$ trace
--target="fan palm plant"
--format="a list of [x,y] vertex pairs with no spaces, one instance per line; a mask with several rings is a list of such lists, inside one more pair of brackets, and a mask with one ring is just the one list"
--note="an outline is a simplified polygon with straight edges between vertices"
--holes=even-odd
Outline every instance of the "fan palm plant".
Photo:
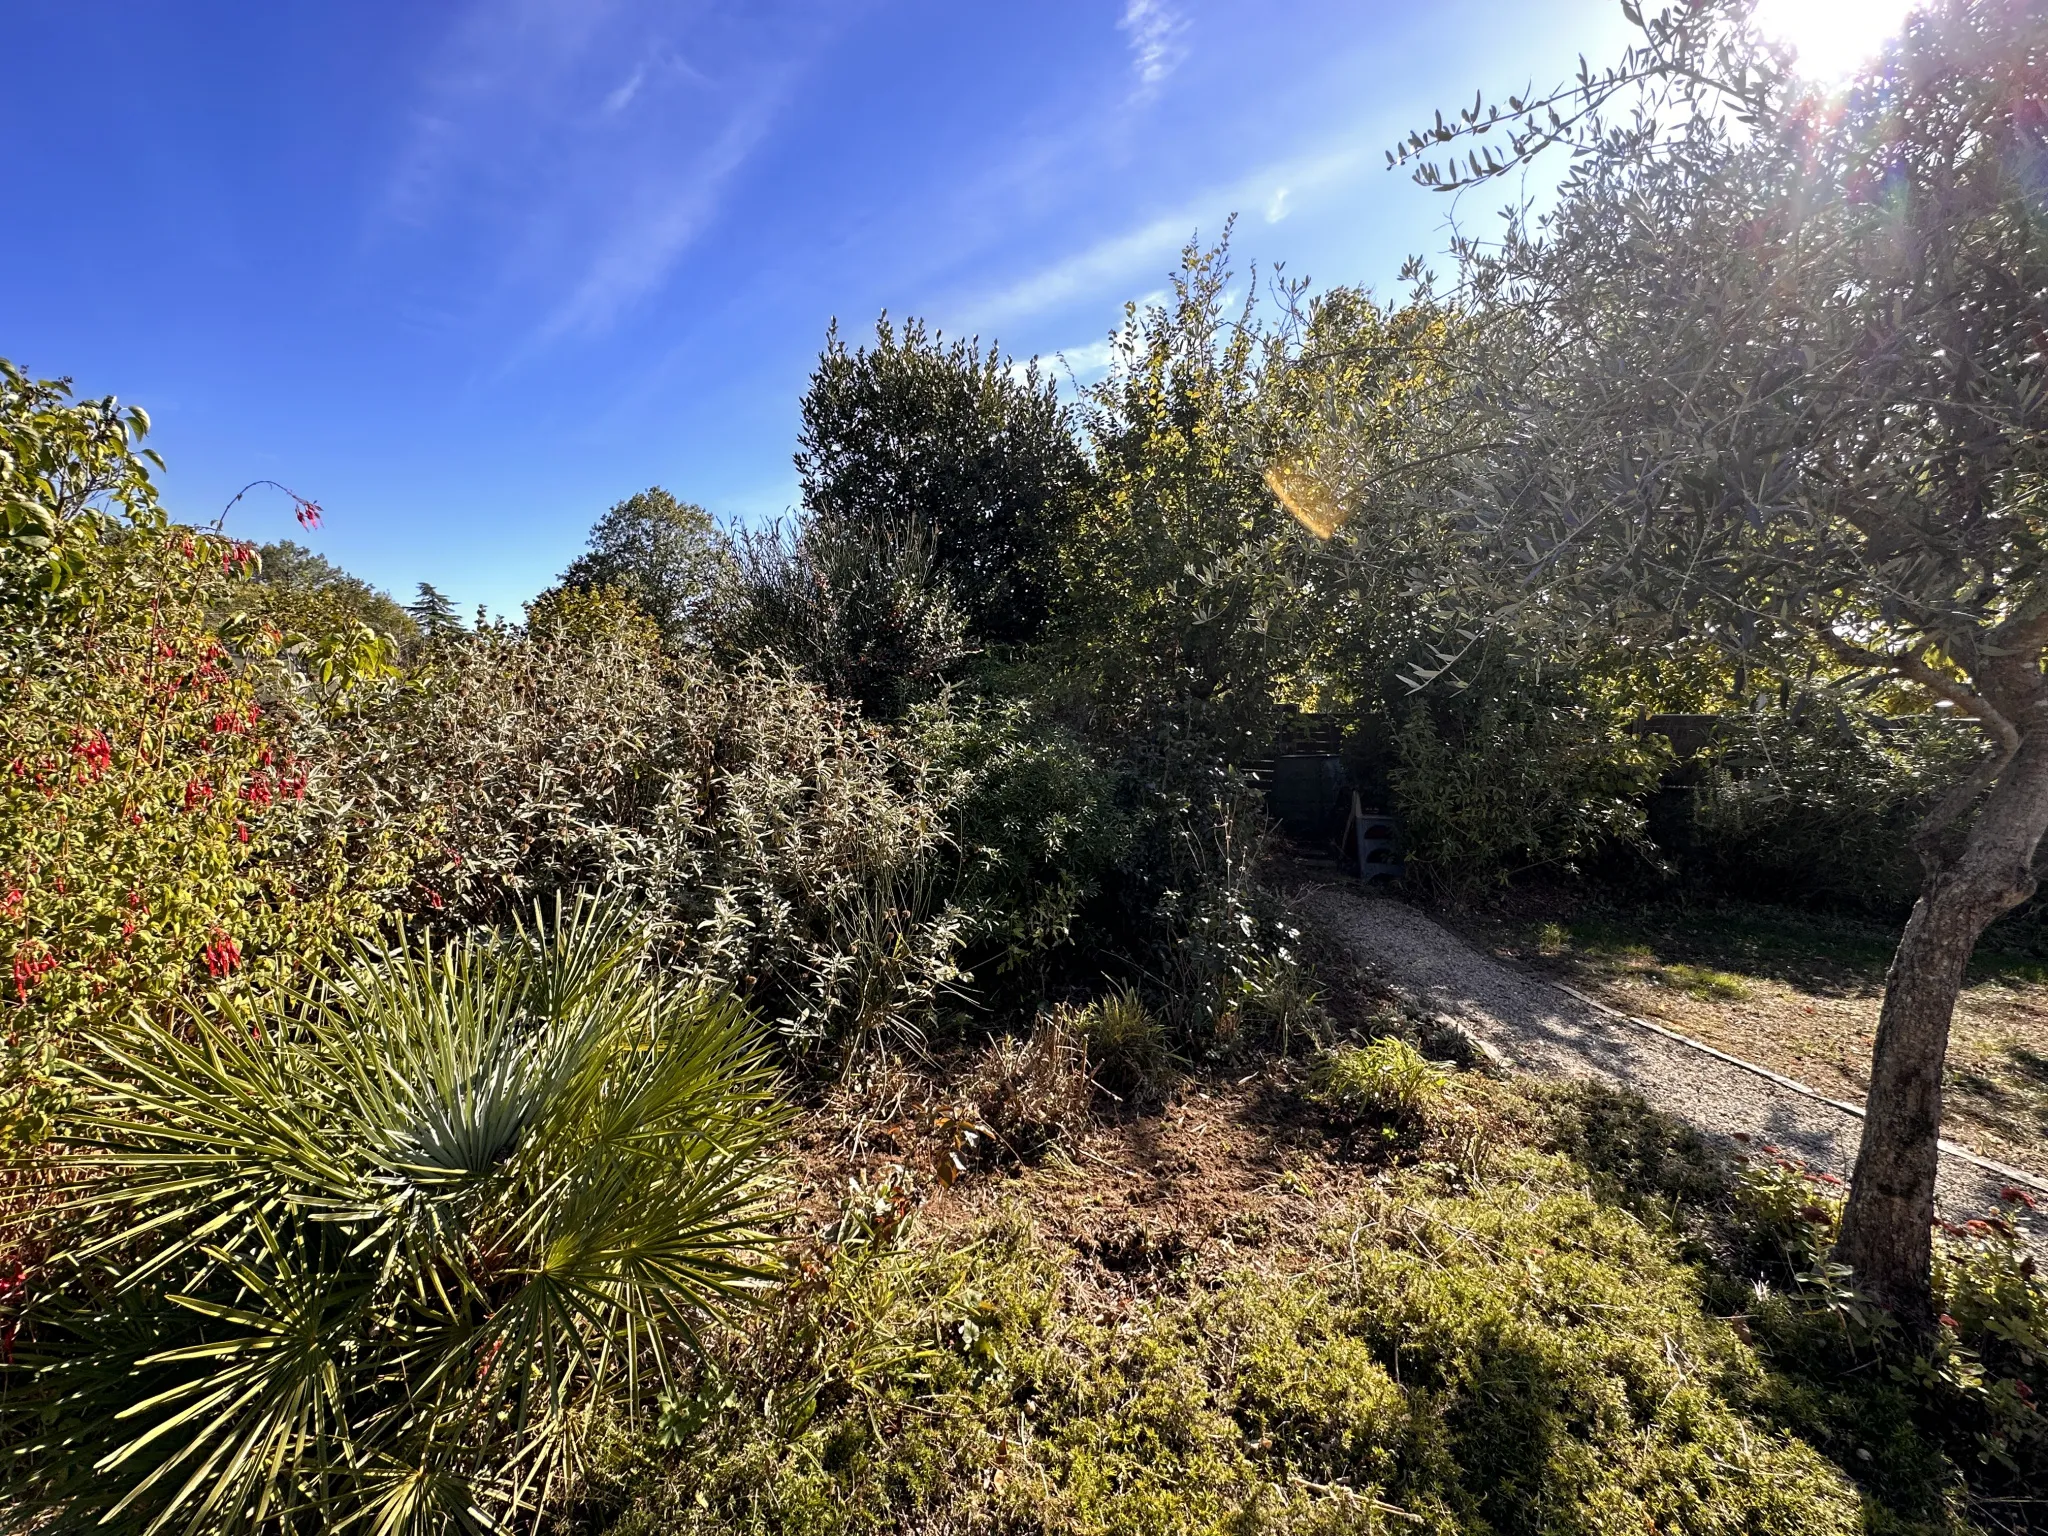
[[96,1042],[104,1059],[57,1141],[65,1244],[30,1277],[1,1391],[13,1496],[57,1528],[198,1532],[263,1530],[484,1531],[526,1525],[566,1486],[599,1403],[644,1406],[716,1311],[740,1302],[764,1283],[769,1148],[785,1123],[759,1033],[742,1007],[720,994],[663,989],[627,912],[585,899],[510,934],[402,942],[353,959],[298,993],[216,1003],[177,1029],[140,1029]]

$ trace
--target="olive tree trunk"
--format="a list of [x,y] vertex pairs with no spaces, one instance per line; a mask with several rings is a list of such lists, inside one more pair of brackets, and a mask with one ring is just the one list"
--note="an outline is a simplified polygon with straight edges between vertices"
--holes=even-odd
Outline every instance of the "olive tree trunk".
[[[2028,898],[2035,891],[2034,858],[2048,822],[2048,729],[2024,730],[2019,747],[2000,773],[1958,850],[1934,863],[1906,927],[1887,977],[1860,1146],[1835,1256],[1853,1271],[1858,1286],[1916,1332],[1933,1322],[1931,1283],[1932,1231],[1942,1109],[1942,1077],[1953,1013],[1976,942],[1992,921]],[[2028,714],[2041,713],[2039,699],[2031,699]]]

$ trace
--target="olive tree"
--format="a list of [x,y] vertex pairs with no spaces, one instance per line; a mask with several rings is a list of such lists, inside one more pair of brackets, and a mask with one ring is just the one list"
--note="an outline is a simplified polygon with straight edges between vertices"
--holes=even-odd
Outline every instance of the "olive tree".
[[[1511,214],[1497,241],[1460,240],[1446,300],[1464,316],[1466,395],[1443,429],[1460,469],[1445,504],[1464,554],[1460,582],[1472,634],[1505,626],[1540,643],[1598,630],[1649,645],[1717,644],[1739,663],[1789,665],[1804,657],[1975,721],[1984,745],[1917,829],[1924,880],[1887,980],[1860,1151],[1837,1251],[1864,1289],[1915,1323],[1927,1317],[1943,1067],[1952,1013],[1973,947],[1988,924],[2032,895],[2048,809],[2048,436],[2043,433],[2048,361],[2048,13],[2015,0],[1934,0],[1850,87],[1827,96],[1749,31],[1747,0],[1725,0],[1646,17],[1629,5],[1643,40],[1618,66],[1535,101],[1514,97],[1413,134],[1401,154],[1426,160],[1418,180],[1448,188],[1488,179],[1561,142],[1573,158],[1549,212]],[[1417,683],[1460,665],[1456,640]],[[1399,500],[1398,474],[1366,499]],[[1426,161],[1444,144],[1463,160]]]

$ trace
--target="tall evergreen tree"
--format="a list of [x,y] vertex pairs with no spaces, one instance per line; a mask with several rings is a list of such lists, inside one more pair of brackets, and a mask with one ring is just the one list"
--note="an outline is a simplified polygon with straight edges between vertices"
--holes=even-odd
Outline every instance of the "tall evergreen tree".
[[464,628],[452,600],[429,583],[422,580],[418,585],[418,597],[404,608],[424,636],[431,640],[445,639],[463,633]]
[[884,316],[872,346],[848,349],[834,325],[802,402],[802,425],[797,463],[805,508],[815,517],[844,524],[867,537],[903,538],[918,524],[932,537],[937,569],[965,611],[973,637],[983,643],[1014,644],[1035,638],[1048,613],[1056,581],[1056,551],[1077,513],[1090,472],[1051,377],[1034,360],[1021,370],[975,340],[948,342],[913,318],[897,331]]

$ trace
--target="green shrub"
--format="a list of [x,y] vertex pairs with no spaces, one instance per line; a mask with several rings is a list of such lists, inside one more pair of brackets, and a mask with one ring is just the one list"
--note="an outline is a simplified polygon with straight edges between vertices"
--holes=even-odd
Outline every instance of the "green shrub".
[[0,954],[11,967],[0,1002],[0,1140],[42,1133],[60,1063],[84,1032],[124,1019],[164,1018],[200,988],[287,972],[313,952],[374,930],[384,898],[401,885],[416,851],[401,829],[362,814],[357,786],[310,762],[332,719],[335,692],[360,672],[386,668],[385,646],[361,628],[338,635],[288,633],[243,611],[257,563],[251,545],[170,523],[157,504],[139,439],[143,421],[108,402],[72,405],[63,386],[31,383],[0,361],[0,742]]
[[1074,521],[1091,472],[1088,460],[1073,436],[1053,371],[1032,360],[1022,367],[971,340],[947,342],[913,317],[897,329],[883,316],[872,344],[848,350],[834,325],[801,402],[802,427],[797,458],[804,506],[827,519],[855,528],[884,528],[910,521],[931,531],[936,566],[957,593],[977,641],[997,646],[1028,642],[1043,624],[1056,595],[1058,546]]
[[1544,866],[1571,870],[1608,848],[1638,842],[1644,829],[1643,797],[1655,784],[1656,757],[1597,705],[1575,696],[1571,688],[1492,658],[1465,693],[1413,701],[1394,738],[1390,786],[1401,813],[1411,875],[1453,892],[1503,883],[1512,875]]
[[738,578],[721,645],[731,658],[775,656],[836,699],[856,704],[871,720],[894,721],[938,694],[971,654],[965,619],[940,562],[935,533],[913,522],[880,524],[812,513],[787,533],[780,525],[738,540]]
[[[1949,1513],[1959,1491],[1989,1514],[2037,1503],[2048,1484],[2048,1419],[2039,1399],[2048,1392],[2048,1290],[2007,1222],[1997,1216],[1943,1225],[1935,1246],[1934,1286],[1940,1324],[1931,1338],[1912,1337],[1854,1288],[1851,1275],[1830,1259],[1844,1204],[1841,1181],[1806,1170],[1793,1159],[1773,1154],[1750,1164],[1736,1182],[1728,1223],[1734,1251],[1755,1279],[1741,1299],[1757,1340],[1784,1372],[1777,1412],[1813,1440],[1856,1460],[1897,1512],[1930,1521]],[[2007,1198],[2031,1198],[2014,1187]]]
[[[1287,944],[1278,944],[1253,968],[1242,1008],[1251,1039],[1289,1055],[1299,1047],[1313,1048],[1327,1041],[1334,1025],[1323,1003],[1323,991]],[[1298,931],[1282,930],[1283,941],[1298,938]]]
[[1120,774],[1114,762],[1028,700],[931,705],[914,716],[909,727],[945,791],[960,868],[956,898],[972,919],[970,946],[979,998],[994,1011],[1027,1010],[1037,1003],[1050,976],[1060,969],[1087,970],[1096,946],[1082,915],[1098,903],[1130,849],[1137,828],[1118,796]]
[[1168,883],[1159,895],[1154,924],[1163,1012],[1174,1037],[1193,1053],[1233,1040],[1243,1024],[1245,1004],[1258,992],[1268,966],[1289,937],[1260,878],[1272,828],[1250,786],[1233,772],[1212,774],[1207,796],[1187,793],[1153,831],[1168,849],[1161,874]]
[[1672,850],[1702,877],[1733,893],[1777,901],[1803,900],[1895,918],[1914,902],[1924,874],[1911,842],[1919,821],[1938,794],[1959,776],[1978,749],[1974,730],[1936,715],[1881,717],[1824,703],[1802,707],[1796,718],[1775,711],[1725,716],[1715,743],[1697,770],[1697,783],[1687,793],[1690,815]]
[[1309,1101],[1334,1118],[1352,1125],[1375,1123],[1394,1129],[1411,1129],[1418,1125],[1442,1094],[1446,1076],[1405,1041],[1389,1035],[1361,1047],[1339,1047],[1323,1054],[1313,1063],[1305,1093]]
[[561,594],[537,606],[531,631],[496,626],[434,648],[421,672],[356,705],[351,729],[329,738],[332,776],[358,785],[362,803],[431,837],[436,852],[413,873],[412,905],[489,922],[558,891],[608,887],[630,892],[645,905],[667,960],[695,977],[740,990],[802,1047],[915,1031],[959,975],[956,959],[966,919],[945,900],[946,788],[913,747],[779,667],[753,662],[730,671],[702,658],[665,658],[645,618],[602,591]]
[[647,973],[635,925],[619,911],[580,904],[547,927],[368,954],[300,991],[224,999],[174,1031],[138,1025],[99,1041],[115,1072],[90,1076],[91,1100],[65,1114],[47,1175],[73,1192],[59,1250],[36,1261],[8,1294],[10,1355],[0,1374],[8,1499],[53,1529],[230,1531],[327,1528],[451,1531],[524,1520],[559,1494],[579,1463],[584,1428],[597,1405],[631,1406],[658,1391],[708,1315],[743,1300],[761,1273],[764,1154],[782,1126],[759,1033],[737,1003]]
[[1133,988],[1119,987],[1071,1014],[1070,1028],[1085,1043],[1089,1068],[1097,1084],[1128,1108],[1142,1110],[1162,1102],[1179,1065],[1169,1046],[1164,1025]]

